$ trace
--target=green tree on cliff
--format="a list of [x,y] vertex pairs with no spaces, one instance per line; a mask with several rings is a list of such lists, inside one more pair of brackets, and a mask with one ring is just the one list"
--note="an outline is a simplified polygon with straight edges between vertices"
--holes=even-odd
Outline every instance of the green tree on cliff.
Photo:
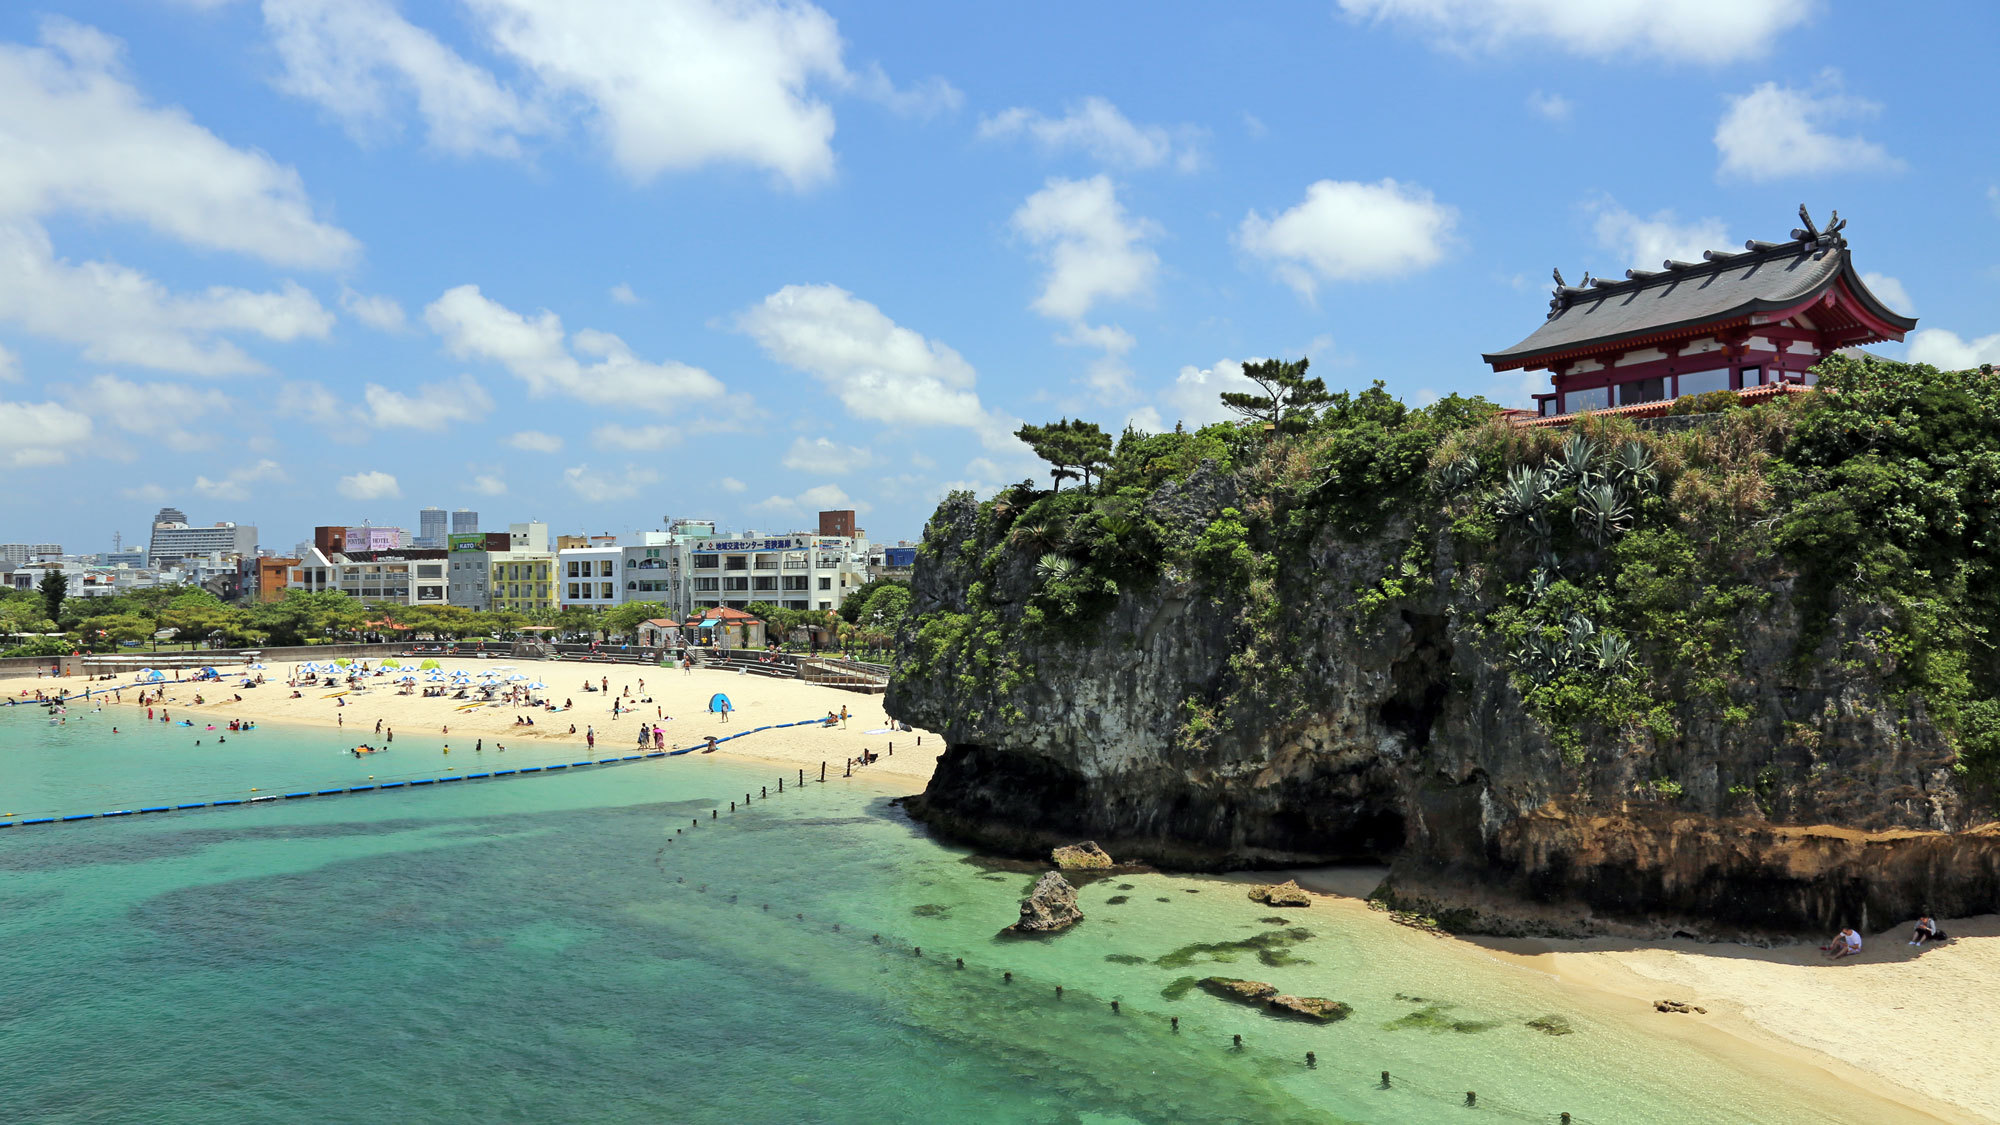
[[1266,429],[1276,433],[1299,433],[1309,428],[1319,410],[1333,400],[1322,379],[1305,377],[1310,360],[1303,358],[1295,362],[1268,360],[1244,364],[1243,375],[1258,387],[1262,393],[1224,392],[1220,397],[1223,405],[1251,422],[1263,422]]
[[1084,488],[1088,489],[1093,475],[1097,475],[1110,460],[1113,446],[1112,438],[1096,424],[1065,418],[1056,423],[1041,425],[1024,425],[1014,435],[1030,446],[1036,456],[1052,465],[1050,474],[1058,491],[1063,479],[1080,479]]

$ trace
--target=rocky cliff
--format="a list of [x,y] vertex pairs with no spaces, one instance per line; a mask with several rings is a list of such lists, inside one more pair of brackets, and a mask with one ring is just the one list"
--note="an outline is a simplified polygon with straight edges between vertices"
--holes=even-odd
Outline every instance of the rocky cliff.
[[943,734],[949,746],[915,811],[941,832],[1021,852],[1088,835],[1119,856],[1192,869],[1389,860],[1387,895],[1465,928],[1504,932],[1782,933],[2000,910],[2000,832],[1967,742],[1983,701],[1954,695],[1948,723],[1937,717],[1940,641],[1894,587],[1829,583],[1824,558],[1782,528],[1813,502],[1786,499],[1785,465],[1814,421],[1792,406],[1661,435],[1603,426],[1581,435],[1524,435],[1497,423],[1375,406],[1374,434],[1355,420],[1364,404],[1349,401],[1290,450],[1236,431],[1128,439],[1094,493],[1047,494],[1022,485],[986,503],[957,493],[933,515],[915,573],[913,622],[886,703],[892,715]]

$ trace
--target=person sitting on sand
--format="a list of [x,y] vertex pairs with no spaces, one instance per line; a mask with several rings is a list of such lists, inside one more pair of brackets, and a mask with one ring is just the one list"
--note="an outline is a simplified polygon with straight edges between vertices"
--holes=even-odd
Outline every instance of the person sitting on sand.
[[1845,928],[1840,931],[1829,945],[1822,947],[1822,951],[1827,953],[1833,960],[1858,954],[1862,948],[1862,938],[1853,928]]
[[1920,947],[1928,942],[1941,942],[1948,936],[1941,930],[1930,916],[1921,916],[1917,922],[1912,939],[1907,944]]

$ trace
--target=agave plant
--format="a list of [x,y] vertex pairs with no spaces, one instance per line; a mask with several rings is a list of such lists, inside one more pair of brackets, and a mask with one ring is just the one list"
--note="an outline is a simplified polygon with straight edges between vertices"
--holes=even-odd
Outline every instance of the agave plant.
[[1604,633],[1598,637],[1595,647],[1596,664],[1600,671],[1614,674],[1631,670],[1636,664],[1633,645],[1624,637],[1614,633]]
[[1628,440],[1621,444],[1612,459],[1609,470],[1610,480],[1635,494],[1650,491],[1657,482],[1657,468],[1651,453],[1644,444],[1636,440]]
[[1631,522],[1631,509],[1617,489],[1610,484],[1595,484],[1580,490],[1573,518],[1584,534],[1599,546],[1605,545],[1616,535],[1628,529]]
[[1582,648],[1592,644],[1597,634],[1597,629],[1594,623],[1580,613],[1571,613],[1564,625],[1565,640],[1571,648]]
[[1512,660],[1529,678],[1538,683],[1543,682],[1559,671],[1563,662],[1563,652],[1561,646],[1541,634],[1532,634],[1512,655]]
[[1538,603],[1546,596],[1552,580],[1552,572],[1545,568],[1537,568],[1531,576],[1527,594],[1530,603]]
[[1074,573],[1077,564],[1073,559],[1054,553],[1043,554],[1036,564],[1035,572],[1038,579],[1045,585],[1067,579]]
[[1476,455],[1469,454],[1452,460],[1439,467],[1435,474],[1433,487],[1440,495],[1448,497],[1459,494],[1476,482],[1481,467]]
[[1549,473],[1541,469],[1515,466],[1494,496],[1493,508],[1496,515],[1505,520],[1518,522],[1538,538],[1548,534],[1543,509],[1553,489],[1553,481]]
[[1596,482],[1600,476],[1598,461],[1598,448],[1595,442],[1583,434],[1573,434],[1564,444],[1562,452],[1553,465],[1556,487],[1585,487]]

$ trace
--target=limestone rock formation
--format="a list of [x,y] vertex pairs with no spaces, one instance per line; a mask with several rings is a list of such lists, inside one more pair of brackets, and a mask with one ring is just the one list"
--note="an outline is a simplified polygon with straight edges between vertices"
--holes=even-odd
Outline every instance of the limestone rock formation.
[[[954,494],[933,515],[912,584],[915,611],[964,624],[1011,673],[968,677],[953,659],[915,655],[900,666],[884,701],[890,715],[943,735],[948,746],[911,813],[942,834],[1025,857],[1088,835],[1124,859],[1195,871],[1388,861],[1395,886],[1422,892],[1422,911],[1464,931],[1766,938],[1931,914],[1979,915],[2000,902],[2000,828],[1955,780],[1953,745],[1925,705],[1897,692],[1896,657],[1876,640],[1891,611],[1868,603],[1816,608],[1795,573],[1760,559],[1746,576],[1757,592],[1731,624],[1726,716],[1692,692],[1661,701],[1671,733],[1593,731],[1586,761],[1568,757],[1527,704],[1506,655],[1480,627],[1498,608],[1468,576],[1491,557],[1400,514],[1371,529],[1328,524],[1275,559],[1284,633],[1284,695],[1242,662],[1247,594],[1178,565],[1118,586],[1099,617],[1057,630],[1026,621],[1041,585],[1035,549],[1006,550],[1007,530],[966,494]],[[1204,467],[1151,493],[1138,518],[1197,537],[1223,511],[1252,508],[1242,478]],[[1357,599],[1422,556],[1421,572],[1386,612]]]
[[1304,997],[1278,993],[1276,986],[1263,982],[1220,977],[1208,977],[1199,982],[1201,988],[1213,995],[1234,1002],[1263,1007],[1276,1014],[1322,1022],[1332,1022],[1344,1019],[1351,1013],[1350,1005],[1321,997]]
[[1009,928],[1007,932],[1026,934],[1051,933],[1062,931],[1082,920],[1083,915],[1078,906],[1074,887],[1058,873],[1052,871],[1044,874],[1036,883],[1029,896],[1021,900],[1019,921]]
[[1113,858],[1093,841],[1084,841],[1079,843],[1055,848],[1051,853],[1051,860],[1059,869],[1108,869],[1115,866]]
[[1308,907],[1312,905],[1312,896],[1291,879],[1281,884],[1254,887],[1247,894],[1251,900],[1276,907]]
[[1674,1000],[1659,1000],[1654,1002],[1654,1007],[1657,1012],[1673,1014],[1706,1014],[1705,1008]]

